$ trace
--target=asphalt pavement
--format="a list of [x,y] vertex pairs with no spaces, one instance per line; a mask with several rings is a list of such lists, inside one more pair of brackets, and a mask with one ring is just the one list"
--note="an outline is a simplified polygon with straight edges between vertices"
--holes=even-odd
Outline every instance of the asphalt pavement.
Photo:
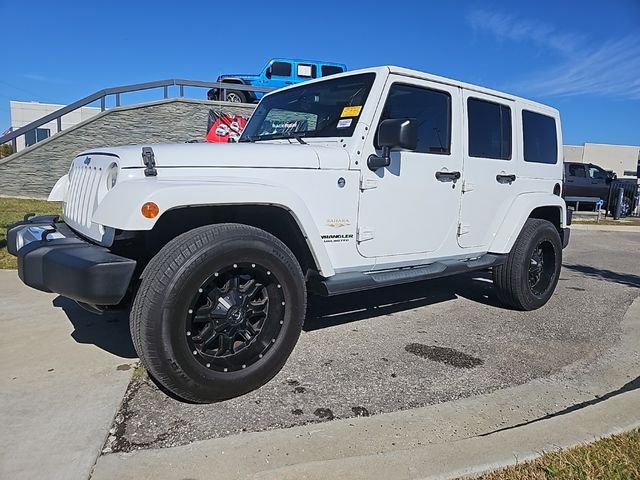
[[[106,449],[118,452],[181,445],[200,440],[228,436],[243,432],[256,432],[365,416],[370,416],[431,405],[490,392],[549,376],[576,362],[592,362],[620,340],[620,320],[638,292],[640,285],[640,262],[632,260],[638,255],[639,238],[637,233],[585,232],[573,232],[570,248],[565,251],[564,266],[556,293],[546,307],[533,312],[518,312],[505,309],[498,303],[488,274],[483,272],[327,299],[312,299],[304,332],[292,356],[280,374],[261,389],[239,398],[211,405],[193,405],[171,398],[148,379],[134,382],[129,389]],[[542,415],[551,408],[542,401],[521,407],[522,421]]]
[[[543,419],[559,417],[549,441],[562,434],[604,433],[611,428],[629,426],[628,405],[638,404],[640,305],[629,308],[640,291],[639,237],[637,233],[574,231],[556,294],[545,308],[527,313],[506,310],[497,303],[489,275],[479,273],[327,299],[312,299],[302,339],[282,372],[263,388],[237,399],[210,405],[191,405],[169,397],[148,378],[130,380],[135,359],[126,315],[91,316],[66,299],[28,289],[19,282],[15,271],[0,271],[0,425],[0,478],[60,478],[69,479],[104,478],[203,478],[212,472],[281,478],[320,477],[327,471],[365,473],[388,460],[389,465],[407,465],[409,457],[423,463],[434,457],[442,469],[457,466],[455,452],[473,445],[453,443],[453,456],[435,446],[497,434],[495,445],[522,445],[529,449],[546,448],[543,440],[524,442],[527,433]],[[591,409],[600,421],[572,429],[563,413]],[[613,415],[599,401],[619,402],[620,416]],[[505,458],[505,449],[493,450],[495,462]],[[407,479],[427,470],[404,469]]]

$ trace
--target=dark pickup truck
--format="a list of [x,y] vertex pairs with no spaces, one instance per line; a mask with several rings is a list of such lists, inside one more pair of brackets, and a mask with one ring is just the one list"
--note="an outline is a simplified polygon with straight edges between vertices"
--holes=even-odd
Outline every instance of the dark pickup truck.
[[[617,191],[620,186],[624,189],[623,202],[623,215],[627,215],[630,211],[634,209],[637,202],[637,179],[617,179],[614,172],[606,170],[595,164],[572,162],[564,162],[564,175],[563,196],[568,203],[575,203],[577,198],[592,198],[594,205],[598,198],[603,201],[603,208],[612,211],[617,200]],[[581,199],[579,203],[588,203]]]

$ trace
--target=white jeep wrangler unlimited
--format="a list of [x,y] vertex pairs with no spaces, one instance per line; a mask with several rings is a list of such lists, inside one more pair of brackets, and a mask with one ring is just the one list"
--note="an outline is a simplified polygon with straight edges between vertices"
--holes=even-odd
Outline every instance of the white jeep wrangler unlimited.
[[49,200],[64,202],[63,222],[53,217],[30,217],[8,228],[8,247],[18,258],[20,278],[29,286],[71,298],[93,311],[129,307],[132,337],[141,361],[153,377],[171,392],[191,402],[212,402],[243,394],[263,385],[281,369],[296,344],[304,319],[308,291],[327,296],[491,268],[498,297],[509,307],[524,310],[538,309],[548,301],[558,283],[563,247],[568,244],[570,219],[560,192],[562,181],[562,145],[559,115],[555,109],[505,94],[403,68],[381,67],[346,73],[273,92],[262,99],[237,144],[197,144],[138,146],[92,150],[79,155],[51,192]]

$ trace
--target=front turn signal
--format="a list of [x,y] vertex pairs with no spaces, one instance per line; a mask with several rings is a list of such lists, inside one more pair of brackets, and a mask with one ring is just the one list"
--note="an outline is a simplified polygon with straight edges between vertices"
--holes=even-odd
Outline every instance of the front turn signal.
[[159,213],[159,207],[153,202],[146,202],[141,208],[141,212],[144,217],[147,218],[152,219],[156,217]]

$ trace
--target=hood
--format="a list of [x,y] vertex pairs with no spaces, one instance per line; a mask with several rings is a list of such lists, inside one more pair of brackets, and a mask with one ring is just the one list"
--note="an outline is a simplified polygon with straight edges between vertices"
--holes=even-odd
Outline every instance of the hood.
[[[147,145],[152,147],[157,167],[234,167],[257,168],[285,168],[318,169],[322,168],[349,169],[349,156],[344,149],[310,144],[305,145],[284,143],[256,142],[258,143],[204,143]],[[84,152],[79,156],[88,156],[102,154],[119,157],[120,168],[144,168],[142,157],[142,145],[108,148],[100,148]]]

